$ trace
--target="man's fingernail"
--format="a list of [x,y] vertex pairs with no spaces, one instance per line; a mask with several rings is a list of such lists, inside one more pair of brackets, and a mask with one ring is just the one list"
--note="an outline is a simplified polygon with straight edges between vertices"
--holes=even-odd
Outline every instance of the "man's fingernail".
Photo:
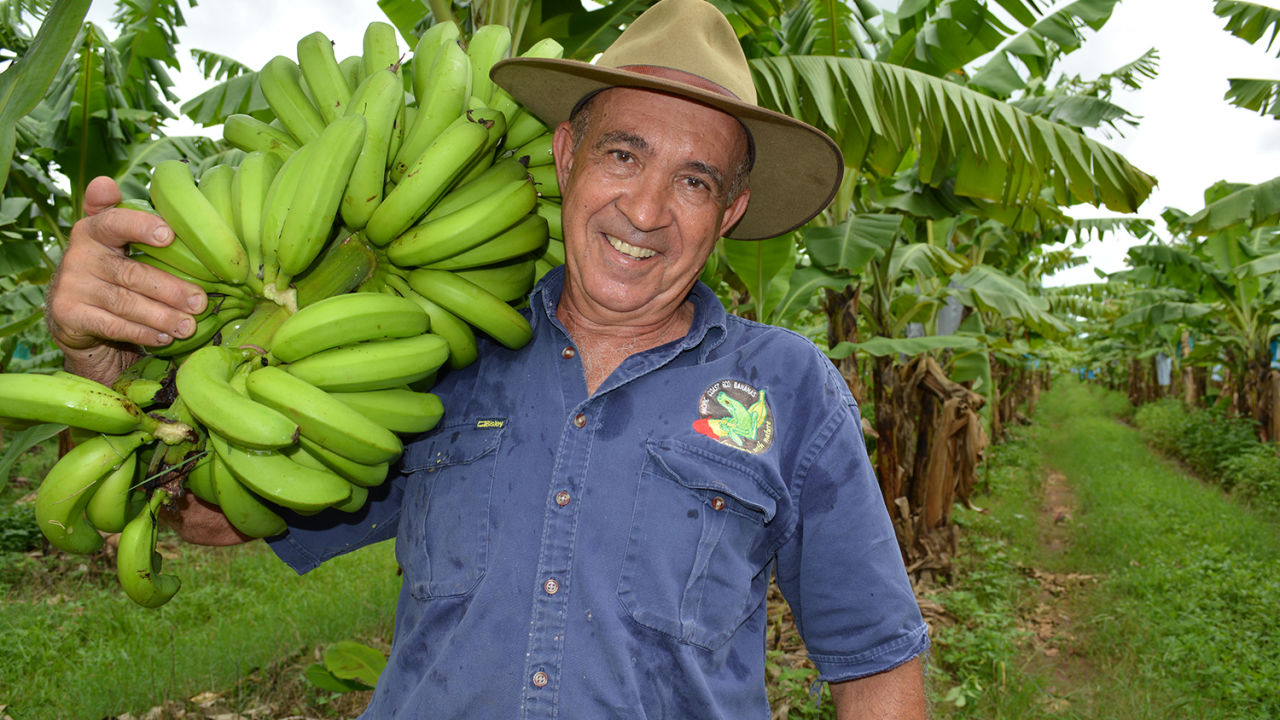
[[189,296],[188,301],[188,305],[191,310],[198,313],[204,309],[204,296],[199,294]]
[[174,237],[172,230],[167,226],[162,226],[157,228],[153,232],[153,239],[158,243],[162,245],[167,245]]
[[186,337],[190,335],[193,329],[193,322],[189,319],[183,319],[179,324],[176,333],[177,336],[182,337]]
[[161,346],[169,344],[172,340],[172,338],[169,334],[163,333],[159,333],[156,337],[157,342],[156,343],[157,346]]

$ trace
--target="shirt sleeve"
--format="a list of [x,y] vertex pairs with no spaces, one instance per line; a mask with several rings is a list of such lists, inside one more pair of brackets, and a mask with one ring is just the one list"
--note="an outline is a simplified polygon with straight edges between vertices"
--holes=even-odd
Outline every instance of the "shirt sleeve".
[[810,657],[825,681],[851,680],[889,670],[923,653],[929,646],[928,633],[906,573],[896,537],[872,469],[861,430],[860,416],[850,395],[815,435],[808,451],[813,460],[802,459],[793,489],[799,516],[795,532],[778,552],[776,568],[778,583],[790,605]]
[[283,561],[300,574],[306,573],[329,559],[395,536],[399,520],[403,490],[403,476],[396,474],[377,487],[370,488],[368,500],[361,509],[353,513],[329,510],[308,516],[291,513],[281,513],[290,528],[285,534],[266,540],[269,546]]

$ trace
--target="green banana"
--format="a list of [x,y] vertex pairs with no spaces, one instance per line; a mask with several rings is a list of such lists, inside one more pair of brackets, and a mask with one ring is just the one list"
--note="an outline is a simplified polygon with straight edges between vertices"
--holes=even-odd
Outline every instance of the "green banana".
[[121,585],[128,597],[143,607],[156,608],[168,602],[179,590],[181,582],[176,575],[162,574],[162,560],[156,549],[158,533],[158,513],[161,506],[169,501],[169,492],[161,488],[155,491],[143,511],[138,513],[125,527],[121,533],[117,550],[117,575]]
[[309,438],[302,436],[299,440],[299,446],[307,451],[311,456],[320,460],[331,470],[337,473],[354,485],[364,487],[375,487],[385,481],[389,468],[389,463],[385,462],[373,464],[358,463],[347,458],[322,446]]
[[257,538],[270,537],[282,534],[287,530],[287,524],[280,515],[266,505],[237,479],[221,457],[211,453],[210,476],[217,504],[223,514],[234,528],[248,536]]
[[246,114],[232,114],[224,120],[223,137],[228,143],[245,152],[259,151],[272,153],[282,160],[286,160],[301,146],[290,133]]
[[543,198],[556,199],[561,199],[561,191],[558,181],[555,164],[532,166],[528,170],[537,189],[538,195]]
[[[461,36],[458,25],[450,21],[438,21],[423,32],[414,48],[411,83],[413,94],[421,106],[423,100],[432,90],[431,86],[435,79],[430,72],[432,63],[445,45],[455,45],[461,50],[459,43]],[[470,73],[468,60],[467,89],[470,94]]]
[[322,389],[332,391],[357,391],[389,388],[411,383],[430,374],[446,361],[449,351],[447,341],[431,332],[412,337],[362,342],[320,352],[283,366],[288,372]]
[[485,145],[471,164],[458,180],[457,184],[464,184],[476,179],[488,170],[496,160],[499,149],[507,129],[506,119],[502,112],[494,109],[480,106],[470,110],[471,117],[485,125],[489,128],[489,135]]
[[349,499],[351,485],[343,478],[333,473],[300,465],[282,453],[256,451],[236,446],[218,433],[211,433],[208,441],[238,481],[255,494],[272,503],[301,512],[315,512]]
[[220,284],[228,288],[237,287],[224,283],[195,256],[181,239],[175,237],[168,246],[158,247],[137,243],[129,243],[130,257],[171,273],[181,278],[200,285],[203,289],[208,284]]
[[529,178],[525,166],[513,159],[508,158],[497,162],[485,170],[482,174],[466,183],[460,183],[439,199],[435,206],[423,217],[423,221],[431,221],[479,201],[489,196],[511,182]]
[[234,284],[243,284],[247,275],[248,263],[244,250],[233,229],[227,225],[218,211],[200,192],[196,186],[189,165],[179,160],[166,160],[158,164],[153,171],[150,188],[151,201],[159,213],[197,258],[220,280]]
[[551,265],[556,266],[565,264],[566,254],[564,241],[552,238],[548,242],[547,246],[543,253],[540,257]]
[[435,394],[414,391],[404,387],[361,392],[341,392],[331,393],[332,397],[388,430],[399,433],[420,433],[429,430],[437,425],[444,412],[442,401]]
[[319,136],[326,124],[324,118],[303,89],[301,70],[294,61],[284,55],[277,55],[267,62],[258,74],[259,86],[268,105],[284,127],[298,144],[305,144]]
[[[390,169],[392,180],[398,183],[433,142],[465,112],[471,89],[471,70],[469,57],[456,42],[450,41],[442,45],[434,56],[419,54],[415,56],[414,77],[415,93],[418,103],[413,122],[406,127],[403,141],[396,154]],[[447,23],[432,28],[452,25]]]
[[91,525],[98,530],[107,533],[121,532],[126,525],[146,504],[145,492],[134,488],[138,464],[136,451],[131,453],[97,485],[85,508],[85,515]]
[[358,55],[352,55],[345,58],[339,62],[339,66],[351,91],[354,92],[364,77],[362,69],[362,57]]
[[444,338],[449,348],[448,364],[450,368],[457,369],[467,366],[478,358],[478,350],[474,333],[469,324],[413,290],[403,278],[393,275],[387,278],[387,283],[393,291],[419,305],[430,316],[432,333]]
[[206,448],[198,458],[192,461],[187,474],[183,482],[183,489],[190,492],[200,499],[211,504],[218,505],[218,500],[214,483],[213,472],[215,461],[215,455],[211,448]]
[[[503,113],[510,123],[516,120],[527,111],[514,100],[506,90],[495,84],[492,96],[487,104]],[[561,58],[563,54],[563,47],[556,41],[550,38],[544,38],[526,50],[520,57],[527,58]],[[512,143],[510,147],[516,147]]]
[[363,142],[341,199],[341,212],[344,225],[353,229],[363,228],[383,197],[388,153],[398,117],[403,111],[404,94],[402,77],[391,68],[385,68],[370,75],[355,92],[347,112],[363,115],[366,122]]
[[466,169],[488,141],[488,128],[465,115],[460,117],[434,140],[374,211],[365,228],[365,236],[375,245],[383,247],[424,215]]
[[520,147],[529,142],[540,135],[552,132],[541,120],[531,113],[524,111],[517,114],[515,118],[509,121],[507,134],[505,141],[508,147]]
[[403,298],[380,293],[349,293],[324,299],[302,309],[285,320],[275,333],[270,346],[271,354],[281,362],[290,363],[322,351],[357,342],[379,339],[416,336],[426,332],[429,326],[429,318],[417,304]]
[[211,296],[206,311],[197,318],[195,331],[189,337],[172,340],[169,344],[151,349],[153,355],[164,358],[176,357],[191,352],[211,343],[219,344],[216,338],[228,323],[248,316],[253,308],[252,304],[232,298]]
[[524,299],[533,287],[535,271],[535,258],[526,257],[486,266],[452,271],[457,275],[486,290],[505,302],[512,302]]
[[319,112],[325,123],[331,123],[345,115],[345,108],[351,97],[351,90],[334,54],[333,42],[322,32],[318,31],[306,35],[298,41],[296,49],[299,68]]
[[561,210],[561,204],[553,200],[545,198],[539,198],[538,204],[534,212],[546,219],[548,224],[548,233],[550,237],[558,240],[563,241],[564,237]]
[[290,209],[298,187],[307,172],[309,159],[312,154],[313,146],[308,144],[285,161],[272,180],[263,204],[261,229],[259,234],[261,255],[261,276],[265,287],[271,288],[273,295],[279,268],[278,249],[281,232],[290,214]]
[[421,223],[407,230],[388,245],[387,256],[394,263],[402,267],[426,265],[453,256],[477,246],[511,227],[534,209],[538,198],[528,177],[508,184],[482,200],[437,219]]
[[252,371],[248,376],[247,388],[251,398],[282,413],[298,424],[301,434],[335,452],[359,463],[374,464],[389,461],[399,456],[403,449],[400,441],[392,432],[321,390],[276,366],[269,366]]
[[[354,512],[364,506],[368,496],[368,488],[353,483],[350,487],[351,494],[347,500],[331,506],[331,509],[343,512]],[[323,463],[320,459],[300,445],[287,448],[285,454],[292,460],[300,464],[317,470],[330,471],[329,467]]]
[[535,214],[528,214],[510,228],[471,249],[430,264],[426,267],[445,270],[455,270],[480,267],[502,262],[526,255],[541,255],[548,243],[547,223],[545,219]]
[[81,554],[93,553],[103,545],[103,538],[85,516],[85,509],[99,485],[142,444],[151,438],[146,432],[138,431],[123,435],[97,435],[78,445],[57,461],[46,475],[37,491],[34,508],[37,525],[49,542],[63,551]]
[[[172,436],[169,431],[161,428],[162,423],[146,414],[133,402],[126,397],[98,383],[73,376],[57,375],[2,373],[0,377],[0,417],[21,421],[61,424],[101,433],[116,435],[141,430]],[[172,432],[182,434],[191,429],[174,427]]]
[[472,97],[489,106],[496,86],[490,77],[490,70],[498,61],[506,58],[511,50],[512,40],[510,29],[504,24],[490,24],[479,27],[473,34],[467,48],[467,54],[471,61],[472,71]]
[[484,332],[508,348],[517,349],[526,344],[532,337],[532,330],[527,320],[509,305],[485,290],[449,271],[429,269],[417,269],[409,274],[408,283],[415,291]]
[[179,368],[176,377],[176,384],[179,394],[192,414],[204,425],[240,445],[251,448],[268,449],[283,447],[294,443],[298,434],[296,423],[272,409],[241,395],[231,385],[232,374],[243,358],[243,353],[223,346],[205,346],[193,352]]
[[511,154],[513,158],[520,161],[527,167],[531,167],[554,164],[553,145],[554,133],[545,133],[516,148]]
[[206,280],[195,277],[146,253],[139,252],[129,255],[131,259],[154,267],[200,287],[209,296],[223,296],[244,302],[252,302],[253,297],[247,290],[247,286],[237,286],[219,282],[215,280]]
[[201,174],[198,186],[200,191],[217,211],[227,225],[234,230],[234,216],[232,200],[232,185],[238,169],[230,165],[218,164],[209,167]]
[[[360,80],[366,79],[380,70],[399,67],[401,54],[398,42],[398,33],[393,25],[375,20],[367,25],[362,38],[361,73]],[[353,87],[359,86],[358,81]]]
[[345,188],[365,138],[365,119],[361,114],[343,116],[329,124],[318,138],[309,145],[306,169],[298,182],[276,246],[279,274],[276,283],[278,291],[287,288],[289,279],[302,273],[323,250],[332,231]]
[[235,221],[235,228],[245,248],[250,270],[249,277],[253,280],[261,280],[262,250],[261,236],[265,201],[273,180],[284,164],[279,155],[269,152],[255,151],[247,154],[242,161],[232,185],[232,204]]

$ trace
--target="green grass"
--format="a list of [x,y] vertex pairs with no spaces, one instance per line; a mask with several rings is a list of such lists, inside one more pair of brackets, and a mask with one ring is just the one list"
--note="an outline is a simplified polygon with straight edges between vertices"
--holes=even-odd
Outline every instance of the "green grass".
[[[184,586],[170,603],[154,611],[135,606],[120,590],[109,561],[64,556],[36,559],[8,553],[0,572],[10,580],[0,623],[0,704],[14,720],[63,719],[95,720],[127,712],[138,716],[167,700],[185,699],[204,691],[220,692],[233,710],[248,710],[261,698],[237,696],[237,682],[285,657],[310,652],[315,646],[338,640],[390,637],[395,601],[400,583],[391,543],[383,543],[337,559],[302,577],[296,576],[261,543],[234,548],[179,547],[180,558],[165,561],[164,569],[181,577]],[[276,714],[288,715],[287,708],[276,708]]]
[[1046,464],[1068,475],[1080,504],[1076,540],[1064,561],[1078,571],[1102,575],[1105,580],[1076,607],[1084,635],[1083,647],[1099,674],[1098,717],[1153,718],[1255,718],[1280,716],[1280,557],[1280,531],[1273,518],[1240,506],[1218,490],[1189,476],[1147,450],[1137,431],[1112,420],[1117,395],[1066,381],[1043,402],[1040,418],[1046,426],[1039,443]]

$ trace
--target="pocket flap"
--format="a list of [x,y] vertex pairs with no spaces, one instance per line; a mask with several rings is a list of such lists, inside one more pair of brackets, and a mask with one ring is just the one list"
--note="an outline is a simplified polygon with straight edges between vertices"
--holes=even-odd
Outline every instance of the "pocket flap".
[[505,419],[483,418],[453,424],[437,428],[426,438],[408,445],[403,462],[404,471],[411,472],[471,463],[497,450],[505,424]]
[[676,440],[669,439],[658,441],[646,441],[646,448],[654,467],[684,487],[697,493],[715,510],[725,509],[766,524],[774,518],[777,507],[776,497],[766,489],[759,471],[744,463],[712,454],[703,449]]

